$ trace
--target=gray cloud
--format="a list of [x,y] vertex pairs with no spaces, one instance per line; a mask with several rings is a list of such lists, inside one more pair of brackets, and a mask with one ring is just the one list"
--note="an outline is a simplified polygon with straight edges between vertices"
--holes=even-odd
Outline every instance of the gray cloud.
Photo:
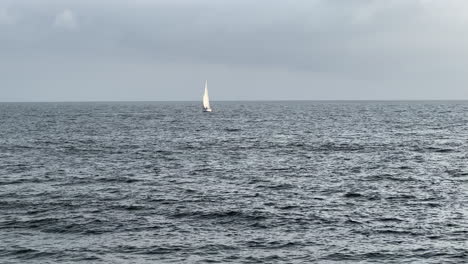
[[67,9],[64,10],[58,14],[57,13],[54,23],[54,27],[70,30],[75,30],[78,26],[77,20],[76,20],[75,16],[71,10]]
[[[464,85],[467,80],[468,49],[467,20],[468,2],[460,0],[357,0],[343,1],[337,0],[245,1],[185,0],[87,1],[16,1],[4,0],[4,8],[0,7],[0,54],[0,76],[8,84],[0,89],[0,100],[183,100],[198,99],[202,82],[207,77],[213,87],[209,94],[215,99],[468,99],[468,92]],[[22,18],[15,23],[1,23],[12,12]]]
[[8,11],[8,9],[4,8],[0,8],[0,25],[10,25],[15,23],[16,21],[16,20]]

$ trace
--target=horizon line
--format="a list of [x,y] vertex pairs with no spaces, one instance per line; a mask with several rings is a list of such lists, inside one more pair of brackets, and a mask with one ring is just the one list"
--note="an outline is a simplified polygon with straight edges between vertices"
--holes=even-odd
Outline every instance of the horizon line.
[[[250,99],[234,100],[231,99],[227,100],[209,100],[212,102],[459,102],[468,101],[468,99]],[[0,101],[0,103],[97,103],[116,102],[114,103],[123,102],[121,103],[128,102],[199,102],[199,100],[40,100],[36,101],[30,100],[26,100],[22,101]]]

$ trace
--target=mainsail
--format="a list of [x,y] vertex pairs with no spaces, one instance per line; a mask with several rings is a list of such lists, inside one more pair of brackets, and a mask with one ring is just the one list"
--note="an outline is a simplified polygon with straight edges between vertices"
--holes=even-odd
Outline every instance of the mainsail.
[[207,80],[205,83],[205,88],[203,98],[203,110],[209,112],[211,111],[209,100],[208,89],[207,84]]

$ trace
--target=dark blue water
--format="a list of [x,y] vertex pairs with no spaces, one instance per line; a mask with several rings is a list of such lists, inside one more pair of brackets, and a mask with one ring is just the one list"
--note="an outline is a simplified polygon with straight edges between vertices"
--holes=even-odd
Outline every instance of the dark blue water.
[[202,113],[200,103],[175,103],[0,103],[0,263],[336,263],[462,263],[468,259],[468,102],[214,102],[214,113]]

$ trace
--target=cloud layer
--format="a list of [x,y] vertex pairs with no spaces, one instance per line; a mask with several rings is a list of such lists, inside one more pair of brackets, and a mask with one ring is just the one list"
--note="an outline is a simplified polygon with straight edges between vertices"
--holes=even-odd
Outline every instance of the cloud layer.
[[[468,65],[468,2],[460,0],[437,1],[433,0],[324,0],[258,1],[236,0],[221,1],[209,0],[191,1],[187,0],[85,1],[15,1],[5,0],[4,7],[0,7],[0,28],[5,33],[0,35],[0,69],[8,86],[1,88],[0,100],[141,100],[187,100],[198,99],[203,80],[208,78],[213,88],[210,92],[214,99],[468,99],[468,91],[465,87]],[[14,22],[10,13],[19,14],[20,20]]]

